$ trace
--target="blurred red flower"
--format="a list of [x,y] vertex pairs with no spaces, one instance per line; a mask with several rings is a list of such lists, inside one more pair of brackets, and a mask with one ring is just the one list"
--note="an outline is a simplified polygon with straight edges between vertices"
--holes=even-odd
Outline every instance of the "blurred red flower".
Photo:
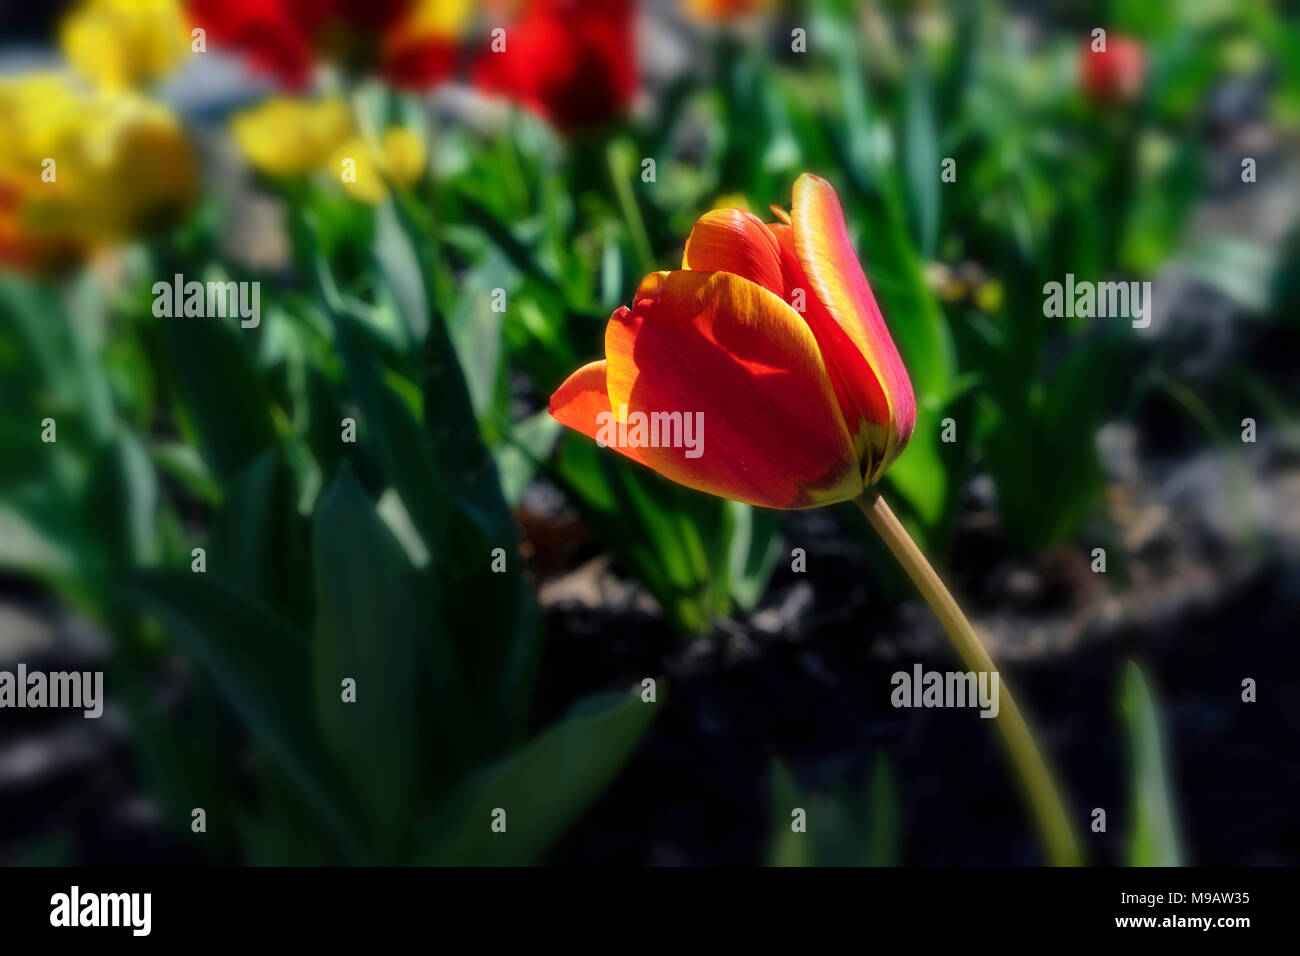
[[296,89],[306,84],[317,61],[331,61],[353,71],[374,73],[400,86],[426,87],[450,75],[456,58],[456,35],[420,26],[426,3],[437,4],[443,0],[190,0],[189,8],[193,25],[204,28],[212,43],[242,50],[257,67],[271,72],[283,83]]
[[1140,41],[1121,35],[1107,36],[1104,50],[1094,51],[1091,39],[1086,42],[1082,53],[1081,84],[1086,95],[1092,102],[1102,105],[1131,102],[1140,92],[1145,70],[1145,53]]
[[620,113],[629,105],[637,90],[633,0],[524,0],[514,21],[505,25],[505,49],[495,53],[488,45],[476,59],[473,72],[475,84],[485,92],[504,95],[530,109],[566,132],[595,125]]

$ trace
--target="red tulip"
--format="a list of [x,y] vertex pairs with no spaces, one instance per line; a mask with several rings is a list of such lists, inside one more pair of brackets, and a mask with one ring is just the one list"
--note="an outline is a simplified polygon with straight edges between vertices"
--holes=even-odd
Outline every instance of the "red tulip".
[[[605,359],[579,368],[551,396],[550,413],[562,423],[688,487],[759,506],[780,509],[806,508],[853,499],[919,590],[971,671],[994,672],[997,668],[968,619],[874,485],[911,436],[916,412],[910,381],[851,246],[837,195],[826,181],[805,173],[794,184],[792,212],[771,225],[740,209],[718,209],[700,218],[686,244],[682,270],[652,274],[641,282],[631,308],[621,307],[611,316],[605,335]],[[1071,822],[1051,772],[1006,684],[1001,684],[996,719],[1054,865],[1077,865],[1081,859]]]
[[1091,39],[1083,47],[1081,69],[1081,84],[1086,95],[1092,102],[1102,105],[1131,102],[1140,92],[1145,70],[1145,53],[1139,41],[1122,35],[1107,36],[1105,50],[1093,51]]
[[633,0],[603,0],[596,2],[577,0],[525,0],[521,15],[505,28],[505,51],[485,50],[475,62],[474,83],[485,92],[504,95],[526,106],[566,132],[590,126],[615,116],[629,105],[637,90]]
[[[699,219],[686,244],[682,270],[652,274],[642,281],[631,308],[621,307],[611,317],[605,334],[605,359],[580,368],[551,396],[550,411],[555,418],[684,485],[727,498],[778,509],[806,508],[854,498],[876,481],[907,444],[916,418],[911,383],[850,243],[838,197],[826,181],[805,173],[794,185],[792,213],[771,225],[740,209],[716,209]],[[645,422],[658,414],[665,433],[672,414],[700,416],[704,441],[696,457],[666,441],[611,441],[610,419],[632,424],[639,412]]]
[[425,87],[449,76],[454,65],[457,37],[419,29],[418,22],[422,9],[422,0],[191,0],[189,6],[193,23],[204,28],[214,44],[232,46],[244,52],[256,66],[274,74],[282,83],[297,88],[306,84],[317,61],[335,61],[351,69],[373,72],[399,85]]

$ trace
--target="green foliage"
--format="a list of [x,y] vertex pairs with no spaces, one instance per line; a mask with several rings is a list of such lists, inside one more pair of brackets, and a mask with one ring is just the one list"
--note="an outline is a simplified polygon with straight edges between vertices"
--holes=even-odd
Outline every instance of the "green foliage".
[[[364,279],[325,265],[314,216],[304,210],[295,257],[314,268],[313,295],[272,302],[261,329],[239,330],[236,321],[155,319],[142,296],[122,306],[128,334],[113,355],[40,286],[6,282],[6,340],[30,378],[16,390],[11,430],[28,451],[6,481],[4,564],[58,587],[100,618],[113,637],[112,680],[128,709],[145,771],[179,831],[196,805],[208,810],[211,830],[198,847],[215,858],[263,862],[432,862],[440,845],[424,835],[430,819],[454,830],[454,846],[469,846],[492,822],[458,816],[483,802],[517,808],[517,838],[491,858],[533,863],[615,775],[657,709],[636,699],[602,717],[583,710],[532,737],[530,705],[540,643],[538,612],[518,553],[513,521],[445,324],[425,306],[430,280],[406,218],[382,207],[374,233],[376,273]],[[142,680],[172,642],[192,668],[190,715],[177,722],[161,713]],[[144,354],[158,387],[111,394],[115,355],[133,363]],[[242,734],[254,748],[252,788],[224,776]],[[136,433],[133,425],[163,419],[183,441]],[[40,444],[42,406],[58,418],[58,442]],[[581,775],[554,760],[576,747],[584,756]],[[484,767],[525,767],[533,794],[525,793],[514,774]],[[343,417],[357,420],[356,444],[341,441]],[[177,503],[203,517],[196,527],[178,519]],[[73,286],[69,305],[94,294]]]
[[741,607],[752,608],[762,593],[778,558],[781,535],[780,515],[740,504],[709,498],[678,486],[637,465],[601,450],[585,437],[573,435],[561,443],[551,474],[580,509],[585,521],[612,547],[623,564],[647,587],[675,628],[688,634],[709,631],[715,616],[727,614],[733,600]]
[[[772,834],[768,856],[769,866],[889,866],[898,864],[901,835],[901,792],[890,763],[882,754],[876,758],[867,786],[861,792],[841,783],[829,793],[811,793],[800,788],[790,771],[780,761],[774,764],[771,777],[772,805]],[[805,811],[806,831],[795,831],[792,813],[797,809]]]
[[[578,704],[567,719],[553,726],[514,753],[459,786],[435,813],[418,860],[435,865],[520,865],[535,861],[582,808],[594,800],[610,782],[614,770],[627,759],[652,717],[654,707],[635,697],[614,694],[597,697]],[[503,810],[505,829],[499,833],[481,824]]]
[[1157,700],[1151,690],[1141,668],[1131,661],[1125,671],[1121,708],[1128,729],[1131,759],[1132,785],[1130,808],[1132,822],[1129,831],[1128,866],[1179,866],[1184,862],[1177,822],[1177,807],[1167,766],[1166,744]]

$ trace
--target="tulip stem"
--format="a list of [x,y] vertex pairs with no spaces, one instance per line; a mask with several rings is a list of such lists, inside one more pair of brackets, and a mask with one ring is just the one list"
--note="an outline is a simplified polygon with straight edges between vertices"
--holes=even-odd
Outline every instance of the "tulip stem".
[[[1081,864],[1081,856],[1068,815],[1052,775],[1030,731],[1004,680],[999,680],[999,710],[995,718],[1012,762],[1018,773],[1052,864],[1073,866]],[[906,572],[932,610],[968,668],[976,672],[996,673],[995,665],[967,618],[928,561],[875,487],[870,485],[856,500],[857,505]]]

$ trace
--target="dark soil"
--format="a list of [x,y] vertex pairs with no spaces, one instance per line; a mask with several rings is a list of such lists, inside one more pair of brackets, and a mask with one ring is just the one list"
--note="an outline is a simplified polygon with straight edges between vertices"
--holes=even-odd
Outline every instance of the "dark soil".
[[[545,716],[558,716],[569,700],[596,690],[632,686],[648,675],[666,678],[662,713],[620,779],[556,852],[558,863],[741,865],[763,861],[772,829],[769,784],[773,760],[783,760],[807,789],[826,790],[862,779],[882,752],[896,771],[903,809],[901,862],[920,864],[1033,864],[1042,858],[993,725],[970,710],[892,708],[890,674],[919,662],[927,669],[960,669],[927,610],[913,603],[890,607],[871,586],[871,568],[853,553],[856,540],[839,522],[817,514],[792,516],[787,537],[809,551],[807,574],[777,573],[766,608],[808,602],[790,628],[774,635],[744,621],[691,643],[673,639],[659,619],[633,607],[552,609],[539,708]],[[1300,715],[1287,705],[1300,691],[1293,627],[1300,598],[1298,566],[1273,562],[1255,569],[1208,608],[1190,600],[1172,603],[1148,620],[1090,627],[1067,651],[1048,645],[1031,654],[1003,655],[1002,674],[1035,723],[1061,775],[1092,863],[1124,864],[1132,803],[1127,734],[1118,703],[1125,661],[1138,659],[1163,705],[1173,785],[1181,811],[1186,863],[1222,865],[1295,864],[1300,858]],[[1042,623],[1059,638],[1061,616],[1050,609],[1011,619],[1022,633]],[[1245,676],[1259,681],[1259,702],[1242,703],[1239,684]],[[1088,832],[1091,810],[1107,810],[1107,833]]]

